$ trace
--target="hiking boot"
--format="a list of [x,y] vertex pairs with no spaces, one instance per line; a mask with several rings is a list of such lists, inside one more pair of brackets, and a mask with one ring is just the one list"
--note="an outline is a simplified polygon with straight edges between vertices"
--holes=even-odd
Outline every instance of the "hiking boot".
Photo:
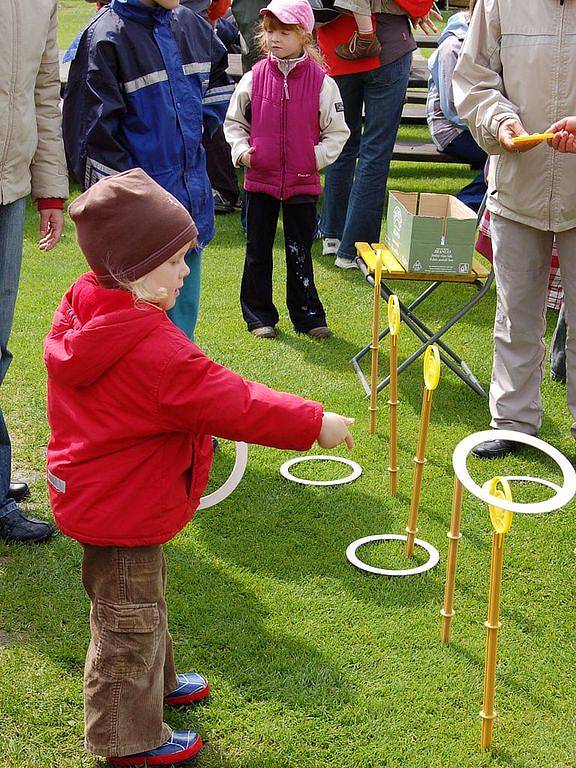
[[0,539],[9,543],[41,543],[45,542],[52,536],[53,530],[50,524],[46,522],[24,516],[15,505],[13,508],[0,518]]
[[173,731],[170,738],[165,743],[154,749],[132,755],[108,758],[108,762],[114,766],[168,766],[180,764],[191,760],[201,749],[203,745],[202,740],[199,734],[191,731]]
[[235,208],[234,203],[224,198],[220,192],[213,190],[214,211],[218,214],[225,214],[234,212]]
[[12,499],[18,503],[30,497],[30,490],[28,484],[25,482],[10,482],[8,493],[6,494],[8,498]]
[[192,672],[193,673],[177,674],[178,684],[177,688],[164,697],[164,705],[168,706],[185,705],[198,702],[206,698],[210,693],[210,686],[207,680],[202,675]]
[[500,458],[518,451],[522,447],[519,443],[512,441],[500,439],[495,439],[480,443],[472,449],[472,454],[479,458],[493,459]]
[[332,255],[336,255],[341,241],[335,238],[323,238],[322,255],[325,256]]
[[375,32],[365,35],[356,31],[352,36],[348,42],[336,45],[335,52],[340,58],[351,61],[369,57],[378,56],[381,51],[381,45],[377,37]]
[[332,335],[329,327],[325,326],[319,326],[305,331],[306,334],[314,338],[328,338]]
[[276,338],[277,333],[274,327],[270,326],[261,326],[250,330],[251,334],[259,338],[271,339]]
[[357,266],[355,260],[346,258],[345,257],[337,256],[334,263],[336,266],[342,269],[357,269]]

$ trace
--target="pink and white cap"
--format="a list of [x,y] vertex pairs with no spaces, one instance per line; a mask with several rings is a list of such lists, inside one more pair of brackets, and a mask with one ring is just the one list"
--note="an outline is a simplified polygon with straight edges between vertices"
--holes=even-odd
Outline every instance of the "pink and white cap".
[[299,25],[308,32],[312,33],[314,26],[314,15],[310,3],[306,0],[273,0],[264,8],[259,11],[261,15],[271,14],[285,24],[295,24]]

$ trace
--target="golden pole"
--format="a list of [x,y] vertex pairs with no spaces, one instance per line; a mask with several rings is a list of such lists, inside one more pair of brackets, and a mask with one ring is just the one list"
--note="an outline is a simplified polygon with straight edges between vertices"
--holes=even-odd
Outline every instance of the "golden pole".
[[[499,618],[503,560],[504,538],[512,523],[512,513],[490,504],[490,516],[494,530],[493,537],[489,596],[488,617],[486,622],[487,632],[484,685],[483,708],[480,713],[482,720],[481,743],[482,749],[487,749],[490,745],[494,720],[497,714],[494,708],[498,632],[501,626]],[[496,476],[490,481],[489,493],[501,499],[512,500],[510,489],[506,480]],[[502,490],[497,489],[498,484],[502,485]]]
[[388,400],[389,410],[389,488],[391,493],[397,493],[398,466],[397,461],[397,429],[398,383],[398,339],[400,324],[400,314],[398,296],[390,295],[388,301],[389,343],[390,371],[390,399]]
[[459,541],[461,537],[460,525],[463,493],[463,485],[455,474],[450,531],[447,535],[449,539],[446,579],[444,597],[444,605],[441,611],[442,618],[441,637],[441,642],[447,644],[450,639],[451,621],[455,613],[453,605],[458,548]]
[[371,363],[371,378],[370,401],[369,412],[370,410],[370,418],[369,433],[373,434],[375,430],[377,405],[378,365],[379,331],[380,288],[381,282],[382,256],[381,251],[377,249],[376,254],[374,277],[373,318],[373,326],[371,350],[372,350]]
[[431,410],[432,394],[438,384],[440,373],[440,358],[438,349],[436,345],[431,345],[426,351],[424,358],[424,375],[425,385],[422,404],[419,435],[416,455],[414,459],[415,466],[408,523],[405,529],[407,533],[405,551],[405,556],[410,557],[413,552],[415,535],[418,531],[417,522],[421,493],[423,467],[427,460],[425,456],[427,436]]

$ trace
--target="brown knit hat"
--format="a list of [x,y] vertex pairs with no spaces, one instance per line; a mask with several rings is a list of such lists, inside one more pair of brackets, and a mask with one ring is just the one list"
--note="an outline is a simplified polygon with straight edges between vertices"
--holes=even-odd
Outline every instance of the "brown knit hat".
[[68,212],[76,227],[78,244],[102,287],[114,288],[142,277],[169,259],[189,242],[197,240],[197,228],[191,216],[181,203],[149,177],[142,169],[138,168],[102,179],[77,198],[68,208]]

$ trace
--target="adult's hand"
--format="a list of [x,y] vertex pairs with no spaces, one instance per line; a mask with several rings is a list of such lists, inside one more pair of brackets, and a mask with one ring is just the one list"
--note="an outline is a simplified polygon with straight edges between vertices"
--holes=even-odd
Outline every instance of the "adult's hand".
[[418,19],[411,19],[411,23],[414,29],[418,27],[427,35],[438,33],[438,29],[432,20],[433,19],[441,21],[443,20],[442,14],[435,9],[431,9],[431,11],[423,17]]
[[40,224],[39,229],[41,238],[39,242],[39,248],[43,251],[49,251],[58,243],[61,237],[64,223],[63,209],[44,209],[39,212],[40,218]]
[[556,135],[547,141],[549,145],[558,151],[566,153],[576,153],[576,116],[570,116],[562,119],[553,124],[548,130]]
[[510,118],[502,122],[499,127],[498,134],[498,139],[500,146],[509,152],[516,153],[529,151],[542,142],[536,140],[535,142],[518,145],[514,144],[513,139],[518,136],[527,135],[527,132],[519,120],[515,118]]

